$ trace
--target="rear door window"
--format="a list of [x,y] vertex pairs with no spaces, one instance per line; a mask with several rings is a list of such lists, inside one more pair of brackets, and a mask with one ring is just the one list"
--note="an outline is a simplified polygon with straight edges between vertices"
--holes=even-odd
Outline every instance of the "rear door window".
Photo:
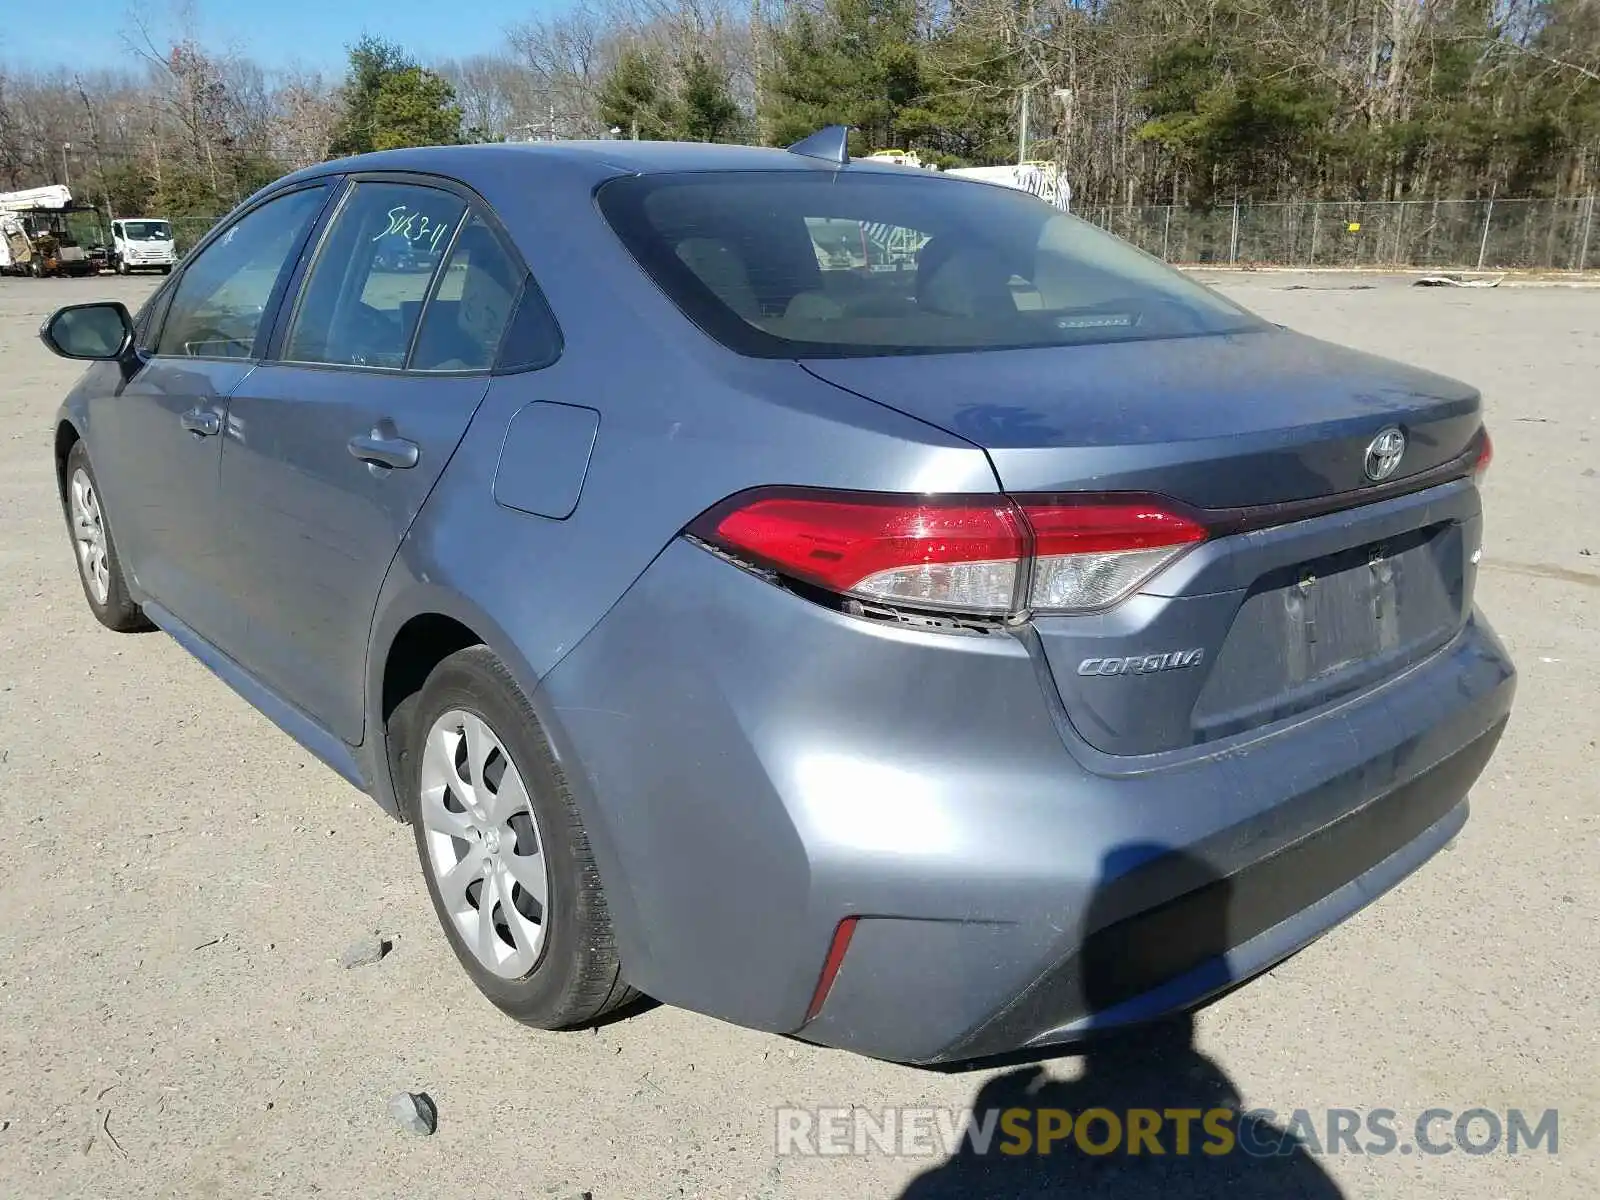
[[403,369],[432,281],[452,245],[467,204],[455,193],[419,185],[387,182],[359,182],[345,200],[324,237],[302,293],[282,357],[292,362]]
[[522,287],[525,273],[500,242],[493,230],[479,215],[469,218],[452,248],[435,293],[427,306],[410,366],[414,371],[484,371],[492,367]]

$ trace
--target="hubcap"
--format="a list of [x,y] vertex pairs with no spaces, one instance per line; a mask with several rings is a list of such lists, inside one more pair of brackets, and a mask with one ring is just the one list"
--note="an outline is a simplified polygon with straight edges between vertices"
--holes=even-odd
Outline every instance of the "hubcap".
[[525,786],[500,739],[483,719],[459,709],[441,715],[427,733],[420,773],[420,814],[424,830],[425,858],[449,918],[464,943],[483,967],[502,978],[519,978],[536,965],[547,927],[547,876],[541,838]]
[[83,578],[98,603],[105,604],[109,596],[109,568],[104,524],[93,483],[85,470],[79,468],[74,472],[69,484],[69,500],[74,540]]

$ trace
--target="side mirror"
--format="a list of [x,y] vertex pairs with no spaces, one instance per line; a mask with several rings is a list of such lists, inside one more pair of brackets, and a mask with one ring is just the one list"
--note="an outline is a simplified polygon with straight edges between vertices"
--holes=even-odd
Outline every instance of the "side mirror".
[[45,346],[55,354],[68,359],[110,361],[122,360],[132,347],[134,338],[133,320],[122,302],[105,301],[63,307],[50,316],[39,329],[40,337]]

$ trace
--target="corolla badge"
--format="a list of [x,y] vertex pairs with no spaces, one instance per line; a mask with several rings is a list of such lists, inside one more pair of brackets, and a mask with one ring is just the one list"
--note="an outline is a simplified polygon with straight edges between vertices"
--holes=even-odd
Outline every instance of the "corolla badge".
[[1194,667],[1199,665],[1204,659],[1204,648],[1195,648],[1158,654],[1136,655],[1130,657],[1086,658],[1079,663],[1077,674],[1084,676],[1107,676],[1138,675]]
[[1381,431],[1366,448],[1364,466],[1366,476],[1373,482],[1380,482],[1389,478],[1397,470],[1407,445],[1405,434],[1397,427],[1390,427]]

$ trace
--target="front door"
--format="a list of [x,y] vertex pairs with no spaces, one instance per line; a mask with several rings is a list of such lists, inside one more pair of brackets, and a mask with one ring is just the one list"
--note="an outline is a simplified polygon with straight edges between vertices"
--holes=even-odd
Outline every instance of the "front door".
[[250,210],[201,250],[177,281],[163,320],[153,324],[139,369],[117,392],[97,398],[90,416],[90,448],[124,562],[138,588],[209,641],[225,640],[232,611],[231,584],[220,560],[216,499],[221,448],[229,395],[255,366],[258,338],[265,347],[266,318],[326,197],[326,187],[310,187],[276,197]]
[[362,738],[366,649],[376,598],[399,544],[459,442],[489,385],[489,369],[525,274],[489,226],[453,191],[390,179],[357,181],[327,229],[275,358],[248,375],[231,397],[222,461],[221,506],[229,531],[230,573],[240,580],[247,628],[239,657],[277,693],[351,744]]

